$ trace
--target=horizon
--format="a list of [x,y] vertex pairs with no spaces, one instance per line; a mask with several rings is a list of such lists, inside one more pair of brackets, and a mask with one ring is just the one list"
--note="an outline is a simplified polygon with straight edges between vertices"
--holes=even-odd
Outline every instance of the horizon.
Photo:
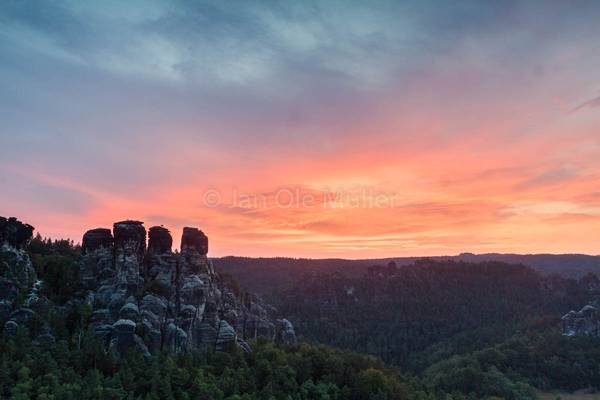
[[[453,254],[407,255],[403,255],[379,257],[356,258],[334,257],[311,257],[288,255],[290,254],[280,255],[276,254],[272,255],[252,255],[254,256],[239,254],[224,254],[212,255],[210,247],[211,241],[209,236],[209,258],[234,258],[267,259],[278,258],[298,260],[326,260],[359,261],[385,261],[397,259],[410,258],[424,259],[429,258],[442,258],[447,257],[451,258],[471,255],[476,256],[498,255],[503,256],[575,256],[600,257],[600,254],[582,253],[552,253],[548,252],[530,253],[514,253],[506,252],[500,253],[496,252],[482,253],[476,253],[465,251]],[[36,230],[34,225],[34,231],[33,238],[39,234],[42,239],[59,240],[66,240],[70,241],[77,246],[81,246],[81,240],[76,240],[66,237],[57,237],[55,238],[47,236]],[[176,246],[181,240],[172,235],[173,233],[169,228],[169,231],[173,237],[173,251],[180,251],[180,243]],[[100,226],[89,229],[104,228],[109,228],[112,232],[112,226]],[[147,233],[150,227],[144,225]],[[28,222],[16,218],[22,222],[29,224]],[[148,237],[146,234],[146,245],[148,241]]]
[[183,226],[199,227],[208,236],[210,257],[243,254],[247,257],[338,258],[349,260],[444,256],[439,254],[600,254],[600,206],[600,53],[598,49],[600,2],[460,2],[455,4],[375,1],[276,3],[262,1],[234,3],[149,1],[115,2],[80,2],[66,0],[54,2],[0,2],[0,187],[0,214],[32,224],[43,237],[81,241],[84,231],[129,218],[167,227],[178,244]]

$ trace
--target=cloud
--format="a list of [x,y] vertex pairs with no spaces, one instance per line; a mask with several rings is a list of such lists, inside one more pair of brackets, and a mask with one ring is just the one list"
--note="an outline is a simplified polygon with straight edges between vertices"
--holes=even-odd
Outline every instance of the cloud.
[[600,96],[584,102],[571,110],[574,112],[580,110],[584,108],[591,108],[600,107]]
[[29,213],[49,213],[62,215],[67,218],[72,217],[78,218],[85,217],[88,212],[98,205],[93,196],[88,193],[71,187],[44,182],[25,175],[14,173],[0,175],[0,185],[3,189],[3,212],[25,216]]
[[530,189],[533,187],[555,185],[570,181],[580,173],[577,168],[567,166],[563,166],[557,169],[553,169],[532,177],[520,183],[516,187],[517,190]]
[[[170,226],[176,238],[182,225],[197,225],[208,232],[214,251],[227,253],[313,255],[336,248],[359,256],[398,249],[445,249],[469,239],[486,247],[506,241],[507,247],[555,245],[556,231],[545,232],[539,212],[506,213],[517,200],[536,205],[557,201],[594,204],[589,188],[597,186],[598,166],[597,119],[592,113],[574,113],[565,118],[564,110],[596,86],[599,57],[593,46],[599,33],[600,6],[582,2],[575,6],[552,3],[464,1],[453,5],[437,2],[350,1],[302,2],[239,1],[86,1],[60,0],[34,4],[16,1],[0,2],[0,173],[10,189],[0,199],[0,209],[28,214],[23,217],[50,234],[79,237],[84,229],[130,217]],[[323,207],[326,195],[339,189],[356,197],[362,186],[372,189],[372,196],[399,194],[393,207]],[[226,197],[231,188],[267,198],[267,207],[254,208],[226,202],[215,209],[202,206],[202,193],[213,186]],[[315,207],[272,208],[274,193],[284,186],[315,197]],[[570,242],[586,250],[596,245],[574,227]],[[595,98],[578,107],[593,107],[599,100]]]

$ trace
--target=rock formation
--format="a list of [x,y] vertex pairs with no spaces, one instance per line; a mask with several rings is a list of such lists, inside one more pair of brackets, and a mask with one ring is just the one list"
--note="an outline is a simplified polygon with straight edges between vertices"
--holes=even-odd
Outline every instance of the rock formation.
[[146,248],[146,231],[142,222],[128,220],[115,223],[113,227],[114,243],[114,251],[115,269],[117,277],[117,282],[121,290],[125,290],[127,295],[134,294],[143,285],[142,270],[141,268]]
[[562,317],[562,327],[563,335],[568,336],[600,336],[600,313],[597,307],[590,305],[586,305],[578,312],[573,310]]
[[47,314],[49,307],[48,300],[39,294],[43,283],[38,280],[31,261],[25,249],[32,237],[34,227],[23,223],[14,218],[7,218],[0,217],[0,321],[4,334],[8,336],[15,335],[20,327],[27,329],[43,341],[54,341],[47,324],[42,321]]
[[148,251],[145,262],[146,266],[146,277],[148,284],[147,286],[149,291],[158,295],[166,298],[173,302],[175,298],[175,286],[177,278],[177,260],[172,250],[172,238],[170,232],[164,227],[155,226],[149,229],[149,234]]
[[34,228],[30,225],[22,223],[13,217],[9,218],[0,217],[0,245],[10,247],[16,249],[23,249],[27,244],[31,240]]
[[120,354],[132,349],[138,350],[148,357],[152,351],[163,350],[171,352],[182,352],[193,348],[225,351],[236,346],[248,352],[249,348],[245,340],[259,336],[263,336],[287,343],[295,343],[295,334],[290,322],[284,319],[275,323],[269,317],[266,306],[255,296],[246,295],[242,301],[231,289],[225,285],[208,258],[208,239],[204,233],[196,228],[185,227],[183,231],[180,254],[173,253],[171,232],[161,226],[151,227],[148,232],[149,241],[146,251],[146,231],[141,221],[122,221],[114,224],[112,235],[109,229],[98,228],[86,232],[83,239],[80,272],[82,284],[87,290],[87,301],[93,310],[90,322],[95,332],[104,342],[108,350]]
[[286,319],[277,320],[276,336],[275,340],[281,343],[292,344],[296,344],[296,337],[294,328],[291,322]]
[[169,230],[161,226],[150,227],[147,236],[144,224],[139,221],[128,220],[115,223],[112,229],[98,228],[87,231],[83,237],[79,262],[80,292],[63,306],[53,305],[41,295],[43,282],[37,279],[36,274],[25,248],[32,237],[33,227],[13,219],[0,218],[0,322],[4,335],[15,335],[21,327],[36,337],[38,344],[55,341],[47,324],[49,311],[63,313],[86,302],[92,311],[88,321],[89,327],[104,345],[106,350],[120,356],[129,351],[137,351],[148,357],[155,351],[181,352],[196,349],[226,351],[238,347],[245,351],[251,351],[246,340],[262,336],[285,343],[295,343],[296,338],[293,327],[288,320],[272,320],[267,306],[257,297],[230,287],[215,271],[208,257],[208,238],[200,229],[188,227],[183,229],[180,254],[172,251],[173,241]]

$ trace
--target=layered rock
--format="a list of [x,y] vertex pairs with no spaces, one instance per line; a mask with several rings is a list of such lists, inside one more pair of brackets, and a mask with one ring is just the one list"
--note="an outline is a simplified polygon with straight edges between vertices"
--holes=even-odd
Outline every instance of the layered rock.
[[179,269],[176,281],[177,295],[177,308],[180,326],[186,333],[191,346],[200,347],[213,346],[215,342],[219,323],[217,305],[220,301],[221,294],[216,285],[216,278],[212,265],[206,256],[208,251],[208,239],[204,233],[196,228],[184,227],[181,242],[181,253],[179,259]]
[[208,239],[202,231],[196,228],[184,227],[181,242],[180,272],[183,276],[207,274],[207,275],[214,276],[214,270],[211,263],[209,263],[206,256],[208,251]]
[[171,233],[161,225],[148,229],[148,244],[146,248],[146,230],[142,222],[129,220],[114,223],[113,229],[98,228],[87,231],[83,237],[79,264],[82,292],[62,306],[53,305],[42,294],[43,281],[38,280],[25,248],[32,237],[33,227],[13,219],[0,218],[0,324],[5,335],[15,335],[22,327],[35,337],[37,343],[48,343],[54,340],[47,323],[50,310],[64,314],[86,302],[92,311],[88,321],[89,327],[105,346],[106,351],[120,356],[129,351],[139,352],[148,358],[153,351],[181,352],[196,349],[227,351],[236,347],[250,352],[246,339],[262,336],[288,343],[296,342],[293,328],[287,320],[274,321],[269,318],[268,307],[256,297],[247,294],[240,298],[239,289],[230,288],[215,271],[208,257],[208,237],[198,228],[185,227],[183,231],[180,253],[173,253]]
[[562,317],[562,327],[563,335],[568,336],[600,336],[600,313],[597,307],[591,305],[587,305],[579,311],[571,311]]
[[115,276],[114,261],[114,240],[110,229],[100,228],[90,230],[84,234],[82,242],[82,254],[80,264],[80,276],[83,287],[87,289],[94,289],[103,284],[111,284]]
[[[89,321],[95,333],[102,339],[108,350],[118,354],[134,349],[148,355],[153,351],[183,352],[193,348],[225,351],[237,346],[249,352],[245,339],[260,336],[275,338],[276,324],[270,320],[266,309],[256,297],[246,296],[242,301],[222,281],[208,258],[208,238],[200,229],[188,227],[184,228],[181,243],[181,251],[178,255],[172,252],[172,238],[168,229],[161,226],[151,227],[148,232],[149,241],[146,252],[146,230],[140,221],[123,221],[114,224],[113,230],[114,240],[108,229],[93,229],[84,235],[80,268],[83,286],[88,290],[87,300],[94,310]],[[292,343],[296,340],[291,324],[278,322],[277,340]]]
[[15,335],[20,327],[39,337],[43,335],[43,340],[46,342],[54,340],[47,325],[43,320],[46,316],[50,307],[49,301],[41,295],[42,282],[38,280],[30,258],[24,249],[31,240],[34,228],[30,225],[22,223],[15,218],[8,218],[0,217],[0,321],[4,334],[8,336]]
[[133,294],[143,285],[143,281],[141,273],[141,268],[145,253],[146,247],[146,231],[142,222],[138,221],[127,220],[115,223],[113,227],[114,241],[114,251],[115,267],[118,283],[121,289],[125,289],[128,294]]
[[146,256],[146,277],[148,281],[148,290],[173,301],[175,297],[175,283],[177,276],[177,260],[172,251],[172,238],[170,232],[164,227],[155,226],[149,229],[149,235],[148,252]]

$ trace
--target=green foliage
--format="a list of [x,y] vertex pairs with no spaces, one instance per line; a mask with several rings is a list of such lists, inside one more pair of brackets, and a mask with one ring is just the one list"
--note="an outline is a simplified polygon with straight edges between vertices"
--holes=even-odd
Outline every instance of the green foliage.
[[196,399],[219,400],[289,400],[369,400],[400,400],[404,399],[433,400],[433,396],[424,386],[402,376],[396,371],[384,368],[381,362],[375,358],[332,349],[327,347],[304,344],[296,346],[279,346],[265,340],[253,342],[253,354],[245,355],[240,352],[226,353],[189,353],[173,355],[156,354],[149,361],[134,352],[122,360],[116,360],[106,353],[91,334],[85,333],[81,341],[69,337],[47,347],[35,346],[25,334],[9,341],[0,340],[0,399],[157,399],[188,400]]
[[560,390],[573,391],[583,388],[590,388],[600,389],[600,338],[589,337],[567,338],[562,336],[550,326],[544,330],[537,326],[535,332],[520,333],[499,344],[452,357],[433,364],[425,371],[424,378],[430,386],[439,390],[449,392],[457,390],[463,393],[471,393],[495,395],[509,399],[530,399],[531,385],[543,390]]
[[[298,332],[311,340],[375,355],[414,374],[413,379],[385,367],[381,359],[319,345],[279,346],[264,340],[255,341],[252,355],[243,355],[234,349],[229,353],[156,354],[148,361],[134,353],[122,360],[113,359],[86,329],[91,310],[82,302],[67,313],[58,308],[49,310],[48,322],[58,341],[49,347],[34,346],[24,331],[9,341],[0,338],[0,399],[114,399],[317,400],[402,399],[425,400],[531,400],[536,398],[534,389],[572,391],[583,388],[600,388],[600,338],[565,338],[560,335],[557,318],[568,310],[582,305],[597,293],[598,279],[590,274],[577,281],[555,277],[543,277],[526,267],[491,262],[479,264],[423,261],[410,268],[385,267],[372,269],[366,277],[347,277],[341,274],[307,276],[279,294],[278,301],[281,312],[292,319]],[[43,239],[38,235],[31,242],[28,250],[38,275],[44,282],[42,294],[57,304],[63,304],[80,294],[77,261],[80,249],[70,241]],[[243,292],[233,277],[224,274],[221,279],[239,295]]]
[[55,303],[62,304],[72,298],[79,288],[79,279],[77,262],[80,252],[79,246],[75,246],[73,242],[68,240],[58,240],[44,239],[38,234],[31,241],[28,247],[28,251],[34,267],[38,275],[43,278],[44,284],[42,294]]
[[392,364],[419,372],[423,369],[421,354],[433,346],[450,338],[470,335],[464,346],[480,346],[506,339],[519,327],[534,317],[559,316],[571,309],[586,304],[590,297],[586,282],[553,277],[545,278],[526,266],[489,262],[477,264],[461,262],[423,260],[412,266],[397,269],[388,267],[372,268],[368,274],[360,278],[347,277],[341,274],[308,275],[292,286],[280,292],[274,302],[282,314],[291,320],[299,333],[309,340],[378,356]]

